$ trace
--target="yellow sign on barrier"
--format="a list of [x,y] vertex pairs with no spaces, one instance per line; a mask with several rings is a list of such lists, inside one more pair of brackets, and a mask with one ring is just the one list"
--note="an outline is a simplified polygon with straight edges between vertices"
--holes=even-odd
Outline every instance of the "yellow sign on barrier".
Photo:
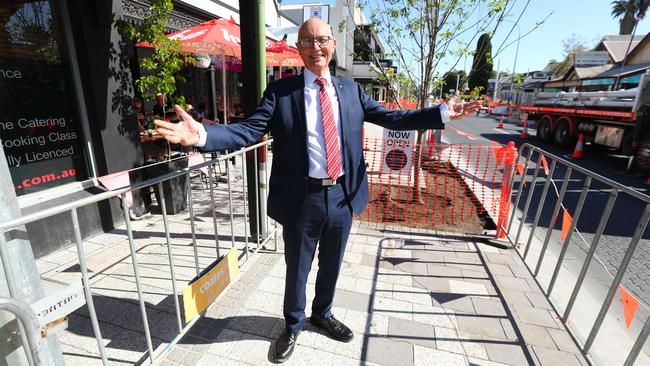
[[214,302],[230,283],[238,271],[237,249],[232,248],[227,255],[219,259],[210,269],[195,280],[183,290],[183,299],[185,315],[185,321],[188,322],[209,306],[213,302]]

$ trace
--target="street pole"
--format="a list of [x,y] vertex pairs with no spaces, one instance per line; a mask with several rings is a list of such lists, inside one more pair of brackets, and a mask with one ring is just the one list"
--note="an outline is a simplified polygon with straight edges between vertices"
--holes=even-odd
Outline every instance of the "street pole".
[[[5,246],[6,256],[9,260],[5,262],[0,260],[0,297],[9,297],[30,304],[44,297],[44,292],[41,286],[38,270],[25,226],[20,226],[5,233],[0,244]],[[31,357],[22,324],[17,321],[10,313],[0,310],[0,365],[10,365],[23,366],[30,365]],[[0,222],[6,222],[20,217],[21,213],[5,155],[4,150],[0,147]],[[57,336],[49,335],[44,342],[48,365],[65,365]]]
[[493,100],[495,100],[496,102],[497,97],[497,93],[499,81],[500,65],[500,60],[499,58],[498,62],[496,78],[493,94]]
[[214,117],[213,118],[215,121],[217,117],[216,90],[216,80],[215,65],[211,63],[209,71],[210,75],[210,90],[209,88],[211,102],[210,107],[213,112]]
[[[247,14],[240,17],[242,49],[242,102],[246,116],[252,112],[261,98],[266,87],[266,64],[264,4],[265,0],[239,0],[240,14]],[[266,174],[267,166],[266,161],[267,151],[266,147],[257,148],[257,155],[253,150],[246,153],[247,163],[248,191],[249,221],[252,238],[266,237],[267,218],[265,204],[267,184],[265,180],[268,174]],[[262,141],[267,139],[263,136]]]
[[513,68],[511,80],[510,91],[510,98],[509,96],[510,101],[514,102],[513,93],[513,88],[515,81],[515,73],[518,54],[519,46],[519,42],[521,37],[520,33],[520,29],[519,25],[515,23],[517,27],[518,31],[518,36],[515,55]]
[[458,72],[457,74],[456,86],[455,90],[458,91],[459,89],[459,78],[460,76]]

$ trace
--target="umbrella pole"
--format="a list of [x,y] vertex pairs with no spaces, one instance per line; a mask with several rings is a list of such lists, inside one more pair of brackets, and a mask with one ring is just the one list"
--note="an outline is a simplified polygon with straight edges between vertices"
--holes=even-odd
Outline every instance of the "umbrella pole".
[[224,116],[224,122],[223,120],[224,125],[227,125],[227,104],[226,100],[227,96],[226,95],[226,67],[225,50],[226,49],[222,48],[221,60],[222,64],[222,92],[222,96]]
[[[222,47],[221,51],[221,75],[223,111],[224,111],[222,124],[226,125],[228,124],[227,117],[226,100],[227,96],[226,89],[226,61],[225,48]],[[233,169],[233,165],[235,158],[226,160],[226,162],[228,177],[234,177],[234,178],[238,177]],[[217,114],[215,110],[215,117]]]

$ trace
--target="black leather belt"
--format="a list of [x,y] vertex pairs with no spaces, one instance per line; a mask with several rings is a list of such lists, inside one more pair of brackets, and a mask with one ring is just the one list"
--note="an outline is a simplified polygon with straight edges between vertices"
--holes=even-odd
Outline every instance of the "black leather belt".
[[307,177],[308,183],[312,185],[325,186],[331,186],[342,183],[344,179],[344,175],[335,180],[328,178],[323,179],[317,178]]

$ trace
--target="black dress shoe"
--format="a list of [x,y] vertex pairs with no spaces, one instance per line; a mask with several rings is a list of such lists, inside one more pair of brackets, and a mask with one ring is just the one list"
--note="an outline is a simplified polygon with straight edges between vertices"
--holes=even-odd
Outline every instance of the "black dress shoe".
[[273,348],[272,357],[271,361],[275,363],[282,363],[286,361],[292,355],[299,333],[295,333],[285,330],[277,339]]
[[310,322],[315,326],[322,329],[326,330],[331,337],[336,340],[344,342],[349,342],[354,338],[353,332],[349,328],[332,316],[328,318],[323,320],[317,319],[313,317],[310,318]]

